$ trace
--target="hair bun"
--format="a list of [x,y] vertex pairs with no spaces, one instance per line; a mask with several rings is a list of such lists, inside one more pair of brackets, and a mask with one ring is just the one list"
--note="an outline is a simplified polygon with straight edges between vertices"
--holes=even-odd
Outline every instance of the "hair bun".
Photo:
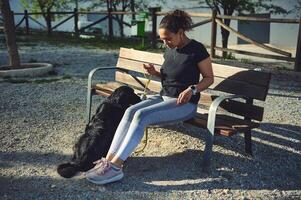
[[177,10],[175,10],[170,14],[176,17],[186,17],[188,14],[181,10],[175,9]]
[[163,18],[160,23],[160,28],[166,28],[171,31],[175,33],[177,33],[179,29],[184,29],[182,30],[187,31],[191,30],[192,20],[190,16],[184,11],[176,9],[176,10],[170,12],[165,16]]

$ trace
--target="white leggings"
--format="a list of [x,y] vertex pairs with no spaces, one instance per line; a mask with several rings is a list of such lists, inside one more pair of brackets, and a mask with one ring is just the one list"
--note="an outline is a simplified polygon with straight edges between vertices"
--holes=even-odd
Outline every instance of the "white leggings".
[[139,103],[129,107],[126,111],[115,133],[112,143],[108,152],[109,154],[113,154],[123,161],[127,159],[138,145],[143,137],[144,133],[144,129],[149,125],[165,123],[178,121],[182,121],[187,120],[193,117],[196,113],[197,105],[192,103],[188,103],[180,105],[176,104],[177,98],[168,97],[166,96],[155,95]]

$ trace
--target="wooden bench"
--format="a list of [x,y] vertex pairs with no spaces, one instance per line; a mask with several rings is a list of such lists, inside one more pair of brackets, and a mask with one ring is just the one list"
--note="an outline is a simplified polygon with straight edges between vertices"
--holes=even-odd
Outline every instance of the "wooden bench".
[[[185,122],[201,128],[209,129],[206,138],[206,142],[203,160],[203,169],[208,170],[210,165],[210,161],[214,137],[215,133],[225,136],[231,136],[236,133],[244,133],[245,145],[245,152],[252,155],[251,133],[251,129],[259,127],[259,123],[263,118],[264,108],[254,104],[254,100],[265,101],[268,90],[271,75],[269,73],[213,63],[214,82],[209,89],[201,93],[201,98],[198,104],[198,112],[194,118]],[[128,85],[134,88],[136,92],[142,92],[147,81],[143,75],[145,72],[143,67],[143,63],[153,63],[158,70],[164,61],[163,55],[158,53],[153,53],[131,49],[121,48],[119,54],[117,65],[112,67],[101,67],[94,69],[89,73],[88,82],[87,107],[87,123],[90,119],[92,95],[97,95],[108,96],[117,88],[122,85]],[[115,82],[100,83],[92,84],[92,78],[96,71],[115,70]],[[161,82],[157,79],[152,79],[147,88],[151,91],[157,93],[161,90]],[[216,111],[219,107],[219,112]]]

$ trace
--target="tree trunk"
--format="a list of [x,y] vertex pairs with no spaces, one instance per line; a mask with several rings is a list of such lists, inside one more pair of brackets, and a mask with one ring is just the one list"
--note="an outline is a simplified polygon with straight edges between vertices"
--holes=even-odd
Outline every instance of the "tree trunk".
[[123,39],[124,35],[124,31],[123,20],[124,18],[122,14],[121,19],[118,20],[118,22],[120,29],[120,35]]
[[[134,0],[130,0],[130,4],[131,12],[135,12],[135,1]],[[135,14],[132,14],[132,20],[135,20]]]
[[14,68],[15,67],[19,67],[20,65],[20,59],[18,51],[18,49],[16,41],[16,35],[15,30],[14,17],[9,4],[9,0],[1,0],[0,2],[1,12],[3,16],[4,24],[4,30],[6,41],[7,46],[9,55],[9,65]]

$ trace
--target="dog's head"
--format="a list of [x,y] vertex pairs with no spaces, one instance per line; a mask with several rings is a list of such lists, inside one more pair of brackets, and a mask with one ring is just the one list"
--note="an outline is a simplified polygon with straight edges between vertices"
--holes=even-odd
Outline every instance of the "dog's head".
[[122,86],[118,88],[105,100],[108,102],[120,105],[123,109],[125,109],[129,107],[129,106],[137,103],[141,101],[141,99],[135,94],[133,89],[127,86]]

